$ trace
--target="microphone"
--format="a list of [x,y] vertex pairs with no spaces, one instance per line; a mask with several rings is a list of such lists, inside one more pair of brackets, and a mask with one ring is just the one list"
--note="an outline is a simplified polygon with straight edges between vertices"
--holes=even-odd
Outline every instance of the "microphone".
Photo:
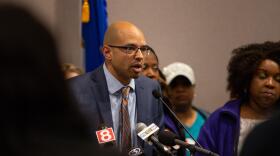
[[143,156],[144,154],[144,152],[142,148],[138,147],[135,147],[133,148],[129,151],[128,156]]
[[163,97],[161,95],[157,90],[153,90],[152,93],[154,97],[158,99]]
[[178,139],[179,137],[177,136],[173,133],[169,131],[163,131],[159,133],[158,137],[159,141],[168,146],[180,145],[181,146],[188,149],[193,153],[194,152],[199,152],[203,154],[205,154],[211,156],[219,156],[219,155],[215,153],[205,149],[191,144],[187,144],[187,143],[183,141]]
[[168,110],[176,120],[177,124],[178,122],[179,124],[188,134],[195,142],[198,146],[202,148],[202,147],[191,134],[180,121],[175,114],[168,105],[163,99],[161,94],[156,90],[153,90],[152,93],[154,97],[158,99],[164,104],[165,108],[169,109]]
[[148,144],[153,145],[155,146],[157,150],[163,154],[168,155],[172,155],[172,154],[168,148],[163,145],[163,144],[159,142],[157,138],[154,136],[155,134],[159,129],[159,127],[153,123],[147,127],[144,123],[137,123],[136,128],[137,135],[143,140],[146,142],[148,142]]

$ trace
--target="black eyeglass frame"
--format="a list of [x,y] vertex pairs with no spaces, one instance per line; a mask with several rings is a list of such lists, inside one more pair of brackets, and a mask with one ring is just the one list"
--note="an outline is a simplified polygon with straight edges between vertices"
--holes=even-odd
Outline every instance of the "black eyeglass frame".
[[122,49],[123,51],[124,49],[125,53],[130,54],[134,53],[134,54],[140,50],[143,55],[144,53],[147,54],[151,52],[152,50],[152,48],[150,46],[146,45],[139,47],[138,47],[134,45],[119,46],[115,45],[108,45],[109,47]]

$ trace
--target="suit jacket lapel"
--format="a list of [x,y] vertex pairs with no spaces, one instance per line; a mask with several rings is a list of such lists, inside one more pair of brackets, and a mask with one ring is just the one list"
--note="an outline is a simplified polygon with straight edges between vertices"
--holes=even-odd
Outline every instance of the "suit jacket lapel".
[[[136,94],[136,98],[137,114],[137,123],[143,123],[148,124],[147,121],[147,117],[145,112],[149,112],[149,108],[146,104],[148,103],[144,100],[147,99],[147,94],[148,93],[144,92],[144,88],[140,79],[138,79],[140,78],[136,79],[135,84],[136,89],[135,90]],[[146,151],[148,153],[152,153],[149,145],[144,141],[138,137],[137,136],[138,144],[141,145]],[[149,151],[148,151],[145,149],[149,149]]]
[[[143,86],[142,86],[140,81],[137,79],[136,78],[135,85],[136,89],[135,90],[136,94],[136,98],[137,114],[137,123],[144,122],[145,122],[145,113],[142,112],[146,112],[146,108],[144,104],[142,104],[146,102],[142,101],[145,99],[145,95]],[[143,113],[140,113],[141,112]]]
[[105,76],[103,69],[103,66],[100,66],[91,76],[92,79],[95,86],[96,87],[92,87],[96,99],[99,111],[100,112],[101,124],[103,124],[108,127],[113,127],[112,115],[111,110],[111,106],[110,102],[109,93]]

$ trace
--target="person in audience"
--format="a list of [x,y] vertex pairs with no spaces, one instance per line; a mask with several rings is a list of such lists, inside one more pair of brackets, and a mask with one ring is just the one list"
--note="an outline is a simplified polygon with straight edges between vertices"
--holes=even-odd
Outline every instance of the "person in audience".
[[[208,116],[208,113],[198,108],[193,105],[193,100],[195,96],[195,87],[196,83],[194,73],[192,69],[189,65],[179,62],[175,62],[163,68],[163,72],[166,77],[166,79],[168,86],[168,95],[172,108],[180,121],[183,123],[185,128],[191,133],[191,137],[187,132],[183,131],[184,139],[187,143],[193,144],[195,143],[193,139],[197,140],[200,129],[204,123]],[[187,155],[190,155],[190,152],[188,150]]]
[[153,97],[152,93],[155,89],[160,92],[160,87],[158,83],[146,77],[140,75],[142,71],[143,63],[143,55],[151,51],[150,47],[147,44],[143,32],[132,23],[125,21],[119,21],[110,25],[107,30],[104,37],[104,43],[102,48],[102,52],[105,58],[105,63],[93,71],[83,75],[74,78],[69,81],[74,95],[80,104],[80,108],[88,120],[91,125],[91,132],[94,133],[102,125],[113,128],[116,141],[113,145],[117,147],[121,152],[126,153],[136,147],[142,147],[146,155],[152,155],[153,153],[152,149],[153,147],[142,141],[136,134],[137,123],[144,122],[147,126],[153,123],[162,129],[163,125],[163,113],[162,106],[159,100]]
[[[252,44],[240,47],[234,50],[233,50],[231,58],[228,65],[228,83],[227,88],[229,91],[232,99],[223,106],[212,113],[201,130],[198,141],[203,147],[219,154],[220,155],[225,155],[230,156],[239,155],[245,138],[250,131],[258,124],[270,118],[275,110],[276,104],[279,100],[280,94],[280,52],[269,52],[272,50],[279,47],[279,42],[276,43],[272,42],[267,42],[259,44]],[[199,156],[203,154],[197,153],[195,154]]]
[[[248,135],[244,142],[240,155],[243,156],[253,156],[274,155],[278,155],[279,151],[278,150],[278,144],[273,142],[280,139],[279,130],[280,132],[280,110],[280,100],[278,100],[278,102],[276,106],[276,110],[275,114],[272,118],[267,121],[256,126]],[[279,55],[280,53],[280,49],[275,49],[275,54]]]
[[[163,97],[162,97],[166,104],[171,108],[171,106],[170,102],[168,98],[168,87],[166,83],[166,79],[164,75],[159,68],[159,61],[157,56],[154,50],[151,47],[151,51],[145,55],[144,56],[144,65],[142,74],[152,79],[157,80],[160,84],[162,92]],[[164,122],[165,130],[167,130],[171,131],[179,136],[180,136],[180,138],[184,140],[185,139],[183,131],[178,124],[176,120],[168,109],[169,108],[163,107],[164,113]],[[180,149],[176,148],[170,147],[175,155],[185,155],[185,149],[181,148]]]
[[78,76],[84,73],[83,70],[77,67],[73,64],[67,63],[66,63],[62,65],[62,70],[64,74],[65,79],[69,79],[73,77]]
[[[245,141],[241,151],[240,156],[255,156],[274,155],[279,155],[279,145],[277,141],[280,139],[280,132],[279,134],[280,128],[280,117],[279,108],[278,109],[278,111],[272,118],[267,121],[256,126],[248,135],[248,136]],[[280,103],[278,103],[277,106],[279,107]],[[278,53],[280,53],[280,50],[278,50]]]
[[150,78],[155,80],[159,80],[160,78],[159,67],[159,63],[157,55],[156,55],[154,50],[151,47],[150,50],[151,48],[150,52],[144,55],[144,62],[142,74]]
[[157,80],[160,84],[162,91],[163,95],[167,96],[167,88],[166,79],[164,75],[161,71],[159,67],[159,62],[158,57],[153,49],[150,46],[150,52],[145,54],[144,57],[144,63],[143,68],[142,75],[146,76],[154,80]]
[[85,120],[78,110],[78,108],[70,96],[61,70],[56,47],[54,39],[47,28],[40,23],[35,17],[24,8],[5,3],[0,5],[0,61],[1,74],[0,81],[1,107],[0,114],[1,121],[0,136],[1,148],[0,155],[27,156],[61,156],[65,155],[69,156],[80,155],[86,156],[95,155],[110,155],[114,152],[101,151],[91,137]]

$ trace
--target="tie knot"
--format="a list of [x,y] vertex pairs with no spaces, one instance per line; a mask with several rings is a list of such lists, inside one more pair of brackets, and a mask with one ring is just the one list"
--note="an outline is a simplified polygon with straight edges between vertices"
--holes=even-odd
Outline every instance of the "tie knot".
[[130,87],[128,86],[124,87],[122,89],[122,96],[124,99],[128,99],[128,98]]

